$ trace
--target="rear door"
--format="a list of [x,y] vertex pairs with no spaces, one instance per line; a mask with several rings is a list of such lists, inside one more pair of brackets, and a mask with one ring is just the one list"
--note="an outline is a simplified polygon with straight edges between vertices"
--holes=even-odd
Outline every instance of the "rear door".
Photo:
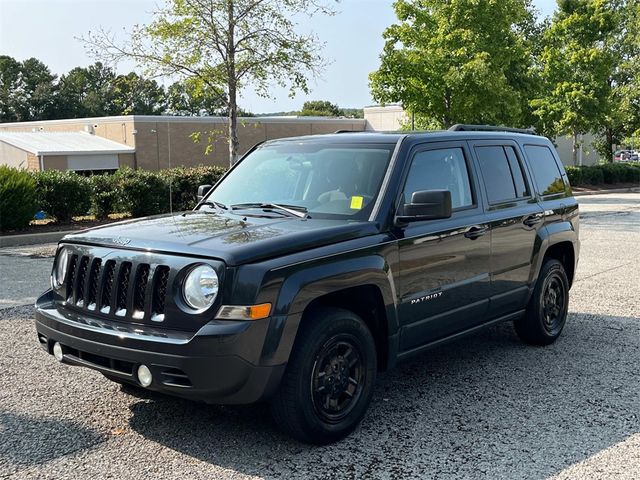
[[401,333],[401,350],[408,351],[479,324],[486,319],[489,292],[490,236],[481,201],[478,197],[478,188],[475,171],[465,141],[430,144],[418,147],[412,153],[398,205],[409,201],[413,192],[422,190],[445,189],[451,191],[452,196],[453,216],[448,219],[413,222],[397,231],[399,249],[400,277],[399,285]]
[[524,148],[528,161],[529,168],[532,174],[541,207],[545,213],[545,224],[562,221],[571,216],[577,214],[577,202],[572,198],[567,175],[564,171],[559,160],[549,145],[533,144],[525,144]]
[[539,229],[543,227],[544,213],[536,198],[523,161],[522,153],[516,142],[505,140],[476,141],[470,142],[479,168],[485,205],[491,233],[491,295],[489,308],[491,317],[495,318],[524,308],[528,298],[536,239]]

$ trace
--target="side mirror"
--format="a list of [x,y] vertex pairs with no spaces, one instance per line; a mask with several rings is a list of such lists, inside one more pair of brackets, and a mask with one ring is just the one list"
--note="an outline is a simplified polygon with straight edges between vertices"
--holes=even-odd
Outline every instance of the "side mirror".
[[402,208],[402,215],[396,216],[396,222],[401,224],[418,221],[450,218],[452,214],[451,192],[447,190],[428,190],[414,192],[411,197],[411,203],[404,204]]
[[198,186],[197,196],[197,201],[200,202],[207,194],[211,189],[213,185],[207,184],[203,185]]

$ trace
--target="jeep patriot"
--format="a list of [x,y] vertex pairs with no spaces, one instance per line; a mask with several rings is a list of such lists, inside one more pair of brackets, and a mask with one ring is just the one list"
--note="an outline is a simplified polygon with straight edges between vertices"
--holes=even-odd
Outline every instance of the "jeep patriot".
[[547,345],[557,340],[566,322],[570,289],[578,257],[578,208],[562,165],[549,139],[524,131],[497,127],[458,125],[448,131],[417,133],[340,133],[267,141],[253,148],[213,186],[200,186],[198,205],[191,211],[120,222],[68,235],[59,244],[52,271],[51,288],[36,301],[36,330],[40,345],[62,363],[95,369],[112,381],[208,403],[239,404],[268,401],[277,425],[300,441],[321,444],[335,441],[349,434],[363,418],[371,399],[377,372],[389,370],[400,361],[499,321],[512,321],[519,338],[531,345]]

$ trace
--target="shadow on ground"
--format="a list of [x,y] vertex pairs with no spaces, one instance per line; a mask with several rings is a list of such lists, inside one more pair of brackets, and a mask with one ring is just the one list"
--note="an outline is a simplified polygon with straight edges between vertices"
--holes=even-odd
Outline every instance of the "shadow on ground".
[[267,477],[342,478],[374,478],[382,475],[389,478],[430,477],[544,478],[621,441],[640,430],[638,415],[640,381],[637,366],[640,362],[640,319],[573,313],[561,339],[552,346],[541,348],[524,346],[518,340],[509,324],[500,325],[456,343],[441,347],[404,364],[379,378],[372,406],[361,427],[346,440],[326,447],[311,447],[294,442],[277,431],[265,405],[238,407],[209,406],[155,395],[132,405],[131,428],[147,438],[195,458],[243,473]]
[[[5,412],[0,412],[0,463],[7,463],[16,466],[30,466],[42,464],[61,457],[76,451],[89,449],[104,441],[105,437],[93,430],[80,425],[72,421],[65,420],[38,418],[30,415]],[[78,445],[83,445],[79,449]]]

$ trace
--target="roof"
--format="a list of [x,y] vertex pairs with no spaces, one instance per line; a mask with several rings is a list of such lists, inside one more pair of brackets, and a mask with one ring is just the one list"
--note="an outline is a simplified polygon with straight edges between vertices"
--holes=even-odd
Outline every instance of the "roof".
[[122,144],[85,132],[12,132],[0,131],[0,141],[36,155],[69,155],[135,153],[135,148]]
[[527,138],[540,140],[541,138],[546,140],[546,137],[522,133],[498,131],[463,131],[435,130],[433,131],[393,131],[389,132],[379,131],[358,131],[333,134],[322,134],[274,139],[269,140],[265,143],[270,144],[284,142],[325,142],[329,141],[342,144],[357,143],[383,144],[392,143],[396,143],[401,139],[406,138],[410,140],[419,142],[428,140],[441,141],[446,141],[464,139],[485,139],[489,140],[498,139],[502,139]]
[[[127,115],[123,116],[94,117],[66,119],[0,123],[0,129],[20,127],[35,127],[58,124],[93,125],[104,123],[132,122],[139,123],[202,123],[206,124],[217,123],[228,123],[228,118],[217,116],[183,116],[161,115]],[[321,124],[325,123],[340,124],[365,124],[365,119],[359,118],[325,117],[281,116],[256,116],[254,117],[238,117],[239,123],[266,123],[270,124],[285,123],[316,123]]]

